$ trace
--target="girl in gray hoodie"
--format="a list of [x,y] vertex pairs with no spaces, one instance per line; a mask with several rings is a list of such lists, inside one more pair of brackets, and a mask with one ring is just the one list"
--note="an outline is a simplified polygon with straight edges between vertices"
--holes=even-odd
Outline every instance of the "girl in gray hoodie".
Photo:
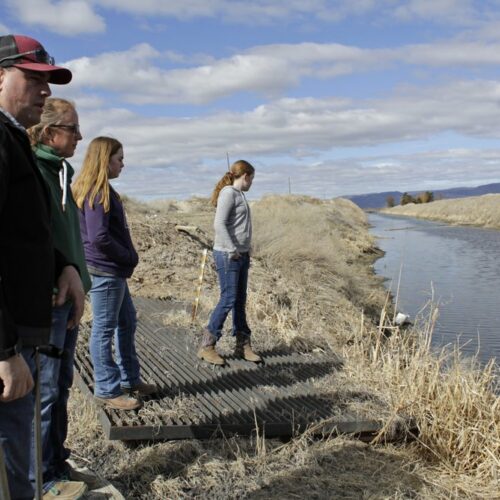
[[250,209],[244,193],[250,189],[255,173],[254,167],[243,159],[235,162],[217,184],[210,199],[216,210],[214,225],[215,235],[213,254],[220,285],[220,299],[210,318],[209,323],[205,330],[201,346],[198,352],[198,357],[212,364],[223,365],[225,360],[215,351],[215,344],[221,336],[223,326],[228,314],[232,310],[232,333],[236,338],[236,355],[249,361],[260,362],[261,358],[252,351],[250,341],[251,331],[246,320],[246,303],[252,229]]

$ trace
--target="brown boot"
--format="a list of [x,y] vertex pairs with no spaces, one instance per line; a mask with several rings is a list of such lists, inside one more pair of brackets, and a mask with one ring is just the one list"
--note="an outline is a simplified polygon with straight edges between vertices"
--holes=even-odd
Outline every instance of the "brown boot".
[[142,396],[148,396],[154,394],[158,391],[158,387],[154,384],[150,384],[140,381],[132,387],[121,387],[122,391],[125,393],[131,394],[135,392]]
[[251,345],[250,336],[237,331],[236,337],[235,356],[240,357],[248,361],[258,363],[262,361],[262,358],[253,351]]
[[78,482],[72,481],[60,480],[55,483],[43,496],[43,500],[57,499],[58,500],[77,500],[83,497],[83,496],[87,490],[87,485],[83,482]]
[[142,407],[142,402],[140,399],[127,395],[121,395],[114,398],[102,398],[95,396],[95,399],[98,404],[109,407],[114,409],[127,410],[134,410]]
[[225,363],[224,359],[217,353],[215,349],[215,345],[217,340],[208,330],[205,330],[200,348],[197,353],[197,357],[209,363],[216,365],[224,365]]

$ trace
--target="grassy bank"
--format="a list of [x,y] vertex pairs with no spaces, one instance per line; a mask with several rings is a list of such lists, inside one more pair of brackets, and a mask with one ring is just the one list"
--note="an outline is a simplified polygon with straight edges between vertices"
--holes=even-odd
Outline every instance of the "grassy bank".
[[[314,439],[311,431],[284,443],[277,440],[232,438],[215,440],[156,443],[134,447],[104,440],[92,406],[75,389],[71,401],[70,443],[77,461],[98,471],[117,484],[128,498],[160,499],[171,498],[479,498],[494,498],[498,494],[500,443],[500,402],[493,394],[494,366],[483,369],[456,356],[433,356],[429,349],[434,314],[431,310],[428,323],[415,329],[386,336],[378,323],[387,300],[380,281],[369,268],[376,254],[363,212],[346,200],[322,201],[301,197],[267,197],[253,205],[255,237],[248,304],[249,321],[257,350],[285,345],[304,352],[314,349],[341,354],[345,360],[343,371],[315,382],[316,389],[341,405],[354,405],[361,411],[384,420],[388,436],[403,415],[417,419],[421,436],[411,444],[387,445],[381,435],[377,443],[367,444],[346,438]],[[205,199],[188,202],[163,202],[148,206],[127,202],[128,220],[142,260],[130,284],[133,294],[155,297],[167,297],[192,301],[202,247],[211,244],[213,212]],[[201,330],[217,300],[218,290],[214,270],[208,265],[197,329]],[[167,323],[189,325],[189,315],[176,313],[167,319]],[[176,231],[178,225],[191,226],[189,233]],[[221,349],[231,349],[227,335]]]
[[380,210],[384,213],[443,221],[451,224],[466,225],[471,225],[490,228],[500,229],[500,194],[488,194],[481,196],[444,200],[440,200],[425,204],[411,204]]

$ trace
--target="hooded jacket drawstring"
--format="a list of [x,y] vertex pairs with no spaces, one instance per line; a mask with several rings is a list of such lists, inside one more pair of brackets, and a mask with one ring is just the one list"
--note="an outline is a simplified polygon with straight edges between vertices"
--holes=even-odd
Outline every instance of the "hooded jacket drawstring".
[[59,172],[59,179],[60,185],[62,192],[62,201],[61,199],[63,213],[65,211],[67,198],[67,163],[63,158],[62,163],[62,167],[63,167]]

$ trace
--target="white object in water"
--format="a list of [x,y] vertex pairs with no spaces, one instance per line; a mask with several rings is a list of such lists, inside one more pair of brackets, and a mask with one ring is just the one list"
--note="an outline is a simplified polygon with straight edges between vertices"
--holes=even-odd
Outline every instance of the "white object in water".
[[394,322],[397,325],[401,325],[405,324],[409,322],[409,315],[404,314],[400,312],[396,315]]

